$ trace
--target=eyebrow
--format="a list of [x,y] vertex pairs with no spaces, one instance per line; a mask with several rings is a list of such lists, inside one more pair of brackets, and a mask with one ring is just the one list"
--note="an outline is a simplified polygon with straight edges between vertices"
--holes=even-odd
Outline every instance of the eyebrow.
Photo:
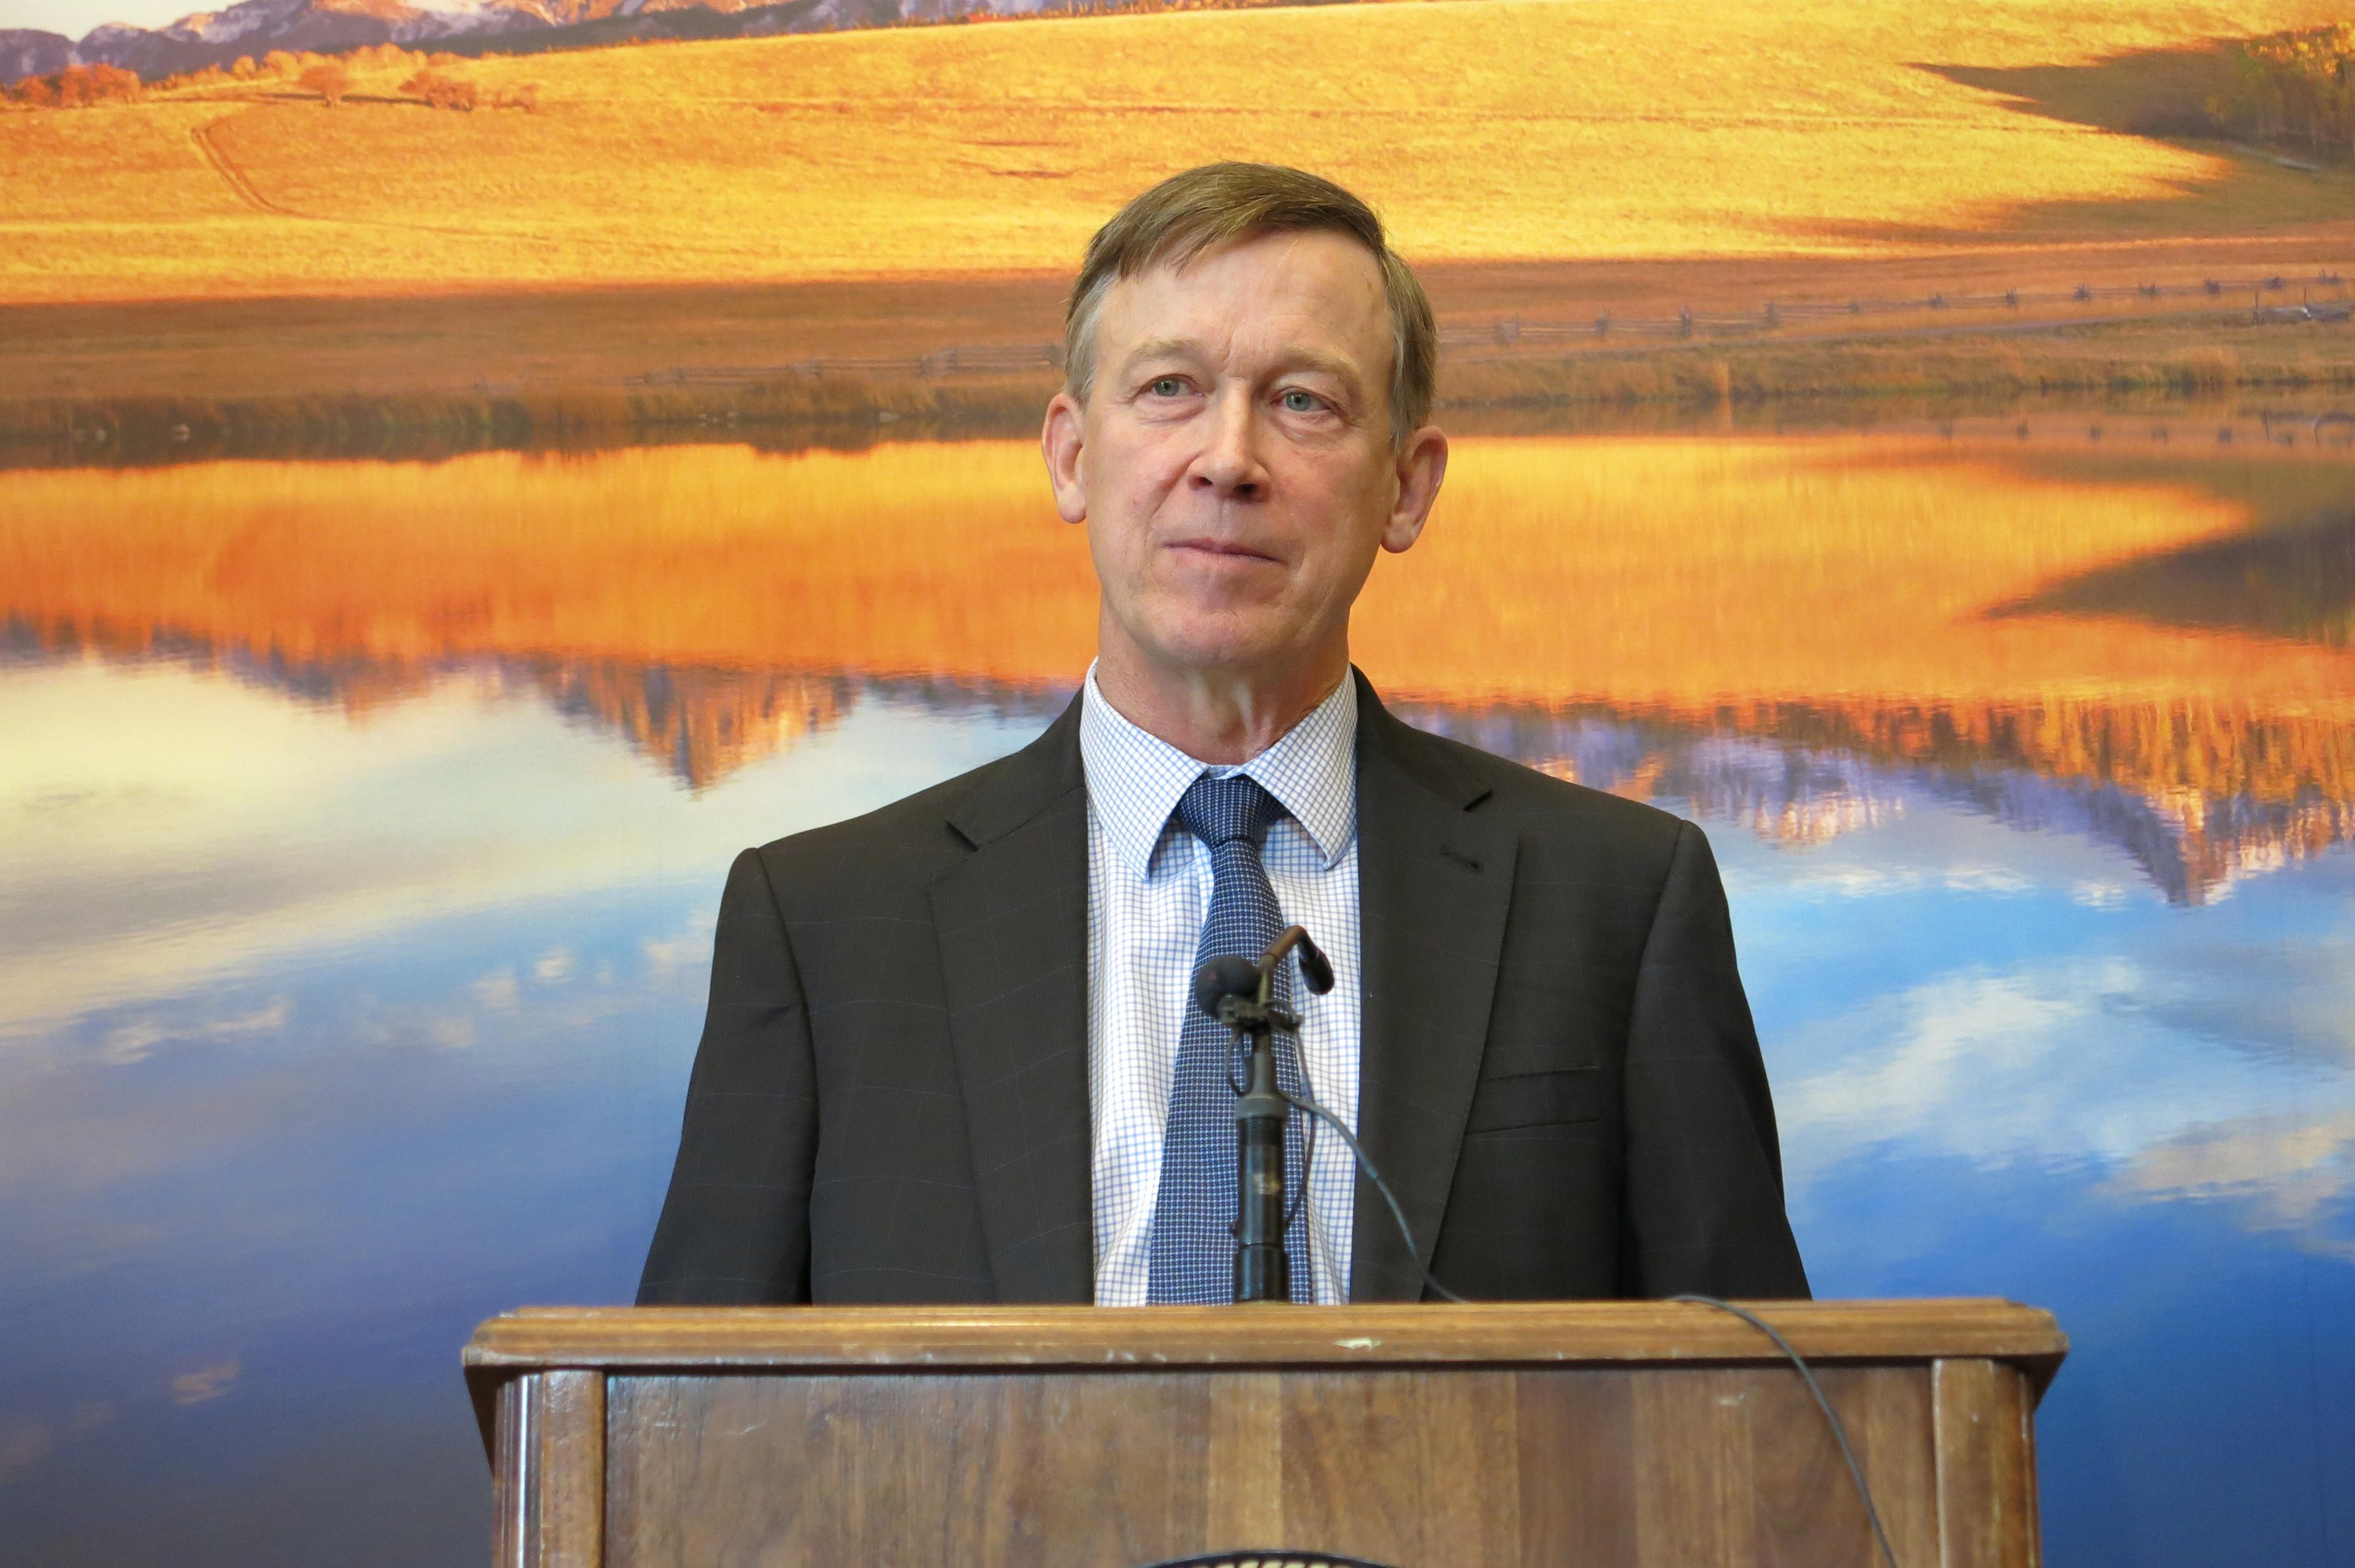
[[[1278,364],[1291,369],[1306,369],[1333,376],[1354,396],[1362,396],[1365,388],[1359,373],[1350,362],[1310,348],[1291,346],[1276,357]],[[1165,337],[1145,340],[1124,356],[1122,364],[1124,372],[1146,361],[1164,357],[1200,357],[1203,352],[1199,340],[1180,337]]]

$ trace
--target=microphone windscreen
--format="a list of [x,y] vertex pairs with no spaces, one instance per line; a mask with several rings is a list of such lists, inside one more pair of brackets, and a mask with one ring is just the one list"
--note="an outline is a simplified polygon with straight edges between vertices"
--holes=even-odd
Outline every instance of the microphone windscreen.
[[1335,985],[1335,976],[1329,962],[1314,942],[1304,932],[1295,950],[1299,955],[1304,978],[1311,992],[1321,995],[1330,992]]
[[1258,987],[1258,969],[1250,960],[1238,955],[1218,955],[1199,967],[1193,977],[1193,997],[1199,1009],[1216,1019],[1220,1001],[1229,995],[1256,997]]

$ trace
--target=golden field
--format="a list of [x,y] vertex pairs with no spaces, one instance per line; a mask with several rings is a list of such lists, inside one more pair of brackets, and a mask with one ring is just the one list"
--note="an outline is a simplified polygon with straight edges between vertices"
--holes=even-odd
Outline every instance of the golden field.
[[[1688,715],[1758,703],[2181,705],[2355,726],[2355,648],[2232,631],[2191,633],[2123,616],[1994,613],[2092,568],[2306,522],[2355,490],[2355,455],[2107,457],[1919,435],[1465,439],[1426,539],[1407,556],[1381,559],[1354,624],[1354,655],[1388,692],[1465,705],[1579,703]],[[453,656],[949,678],[1025,686],[1069,682],[1092,652],[1094,586],[1082,539],[1053,517],[1030,443],[977,442],[773,455],[738,446],[638,448],[566,458],[490,452],[436,464],[212,463],[160,470],[20,471],[0,525],[0,613],[45,636],[134,651],[186,638],[267,658],[425,671]]]
[[1995,245],[2016,250],[2159,247],[2193,239],[2223,260],[2289,242],[2355,250],[2355,177],[2294,171],[2258,155],[2126,133],[2140,109],[2194,82],[2207,41],[2325,20],[2344,0],[1780,0],[1691,11],[1646,0],[1426,0],[1417,3],[974,25],[600,50],[479,62],[456,68],[486,88],[538,83],[540,112],[429,112],[371,82],[335,112],[287,87],[85,110],[0,114],[0,302],[444,292],[607,283],[752,283],[1069,270],[1087,235],[1124,197],[1164,173],[1216,156],[1280,159],[1327,172],[1378,201],[1410,258],[1427,264],[1694,258],[1913,256]]

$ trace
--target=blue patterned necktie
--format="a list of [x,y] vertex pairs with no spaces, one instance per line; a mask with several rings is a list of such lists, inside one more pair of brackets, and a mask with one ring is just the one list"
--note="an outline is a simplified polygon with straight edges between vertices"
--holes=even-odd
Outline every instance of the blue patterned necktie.
[[[1231,1301],[1237,1184],[1236,1096],[1230,1081],[1231,1032],[1193,1004],[1189,974],[1172,1084],[1158,1188],[1150,1240],[1147,1301],[1151,1304],[1220,1304]],[[1266,833],[1285,810],[1263,786],[1244,774],[1218,779],[1205,773],[1189,786],[1176,810],[1178,820],[1210,850],[1214,889],[1195,959],[1196,968],[1214,956],[1233,955],[1257,961],[1284,928],[1281,913],[1261,857]],[[1285,1124],[1286,1201],[1295,1211],[1284,1238],[1294,1302],[1314,1300],[1306,1236],[1302,1119],[1296,1112]],[[1289,1094],[1302,1093],[1298,1047],[1292,1036],[1275,1035],[1279,1085]],[[1276,975],[1273,1004],[1289,1009],[1294,965],[1288,961]]]

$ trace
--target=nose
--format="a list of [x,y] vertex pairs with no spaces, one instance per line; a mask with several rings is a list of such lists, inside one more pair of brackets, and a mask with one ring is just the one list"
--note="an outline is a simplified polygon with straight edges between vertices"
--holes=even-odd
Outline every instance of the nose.
[[1204,444],[1188,471],[1188,483],[1194,489],[1209,493],[1222,500],[1257,501],[1266,498],[1268,476],[1258,452],[1258,432],[1252,397],[1248,390],[1231,386],[1220,389],[1205,412]]

